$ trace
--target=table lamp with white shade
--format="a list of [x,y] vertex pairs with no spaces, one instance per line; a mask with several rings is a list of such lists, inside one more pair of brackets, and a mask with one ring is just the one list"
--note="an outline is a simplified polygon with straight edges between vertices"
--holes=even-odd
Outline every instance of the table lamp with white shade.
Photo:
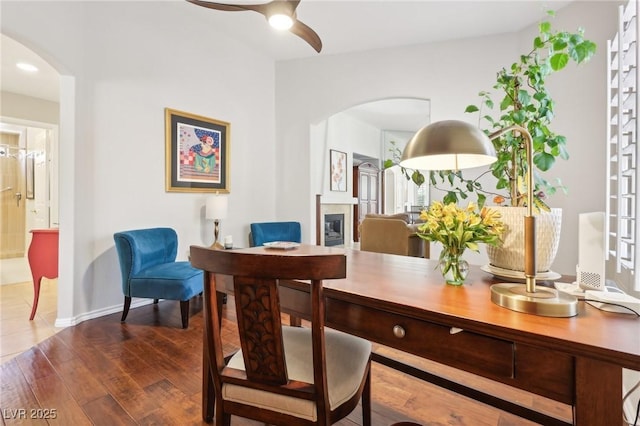
[[419,130],[408,143],[403,152],[400,163],[401,167],[422,170],[457,170],[488,165],[496,161],[496,154],[491,141],[509,131],[519,132],[525,138],[528,170],[527,177],[527,214],[524,219],[525,243],[525,284],[515,283],[500,283],[491,286],[491,300],[498,305],[515,311],[551,317],[569,317],[577,315],[577,298],[553,289],[536,287],[536,266],[535,217],[533,213],[533,193],[534,187],[533,174],[532,137],[525,128],[515,125],[500,130],[488,136],[478,128],[462,121],[446,120],[431,124]]
[[214,220],[214,241],[210,248],[213,249],[224,249],[223,244],[218,241],[219,235],[219,224],[221,219],[226,219],[228,207],[228,200],[226,196],[217,193],[208,197],[206,201],[206,220]]

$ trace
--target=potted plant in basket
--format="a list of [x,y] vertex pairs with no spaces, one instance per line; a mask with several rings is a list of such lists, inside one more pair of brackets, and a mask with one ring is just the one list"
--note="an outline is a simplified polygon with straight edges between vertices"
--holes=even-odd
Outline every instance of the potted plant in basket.
[[[539,25],[539,35],[533,39],[532,51],[522,56],[508,68],[498,72],[496,83],[493,87],[499,94],[499,118],[495,119],[490,115],[481,115],[482,107],[492,109],[495,105],[491,93],[481,92],[481,106],[469,105],[465,112],[480,112],[481,120],[488,122],[489,132],[506,128],[512,125],[518,125],[527,129],[533,141],[532,148],[534,171],[527,170],[526,154],[523,136],[511,131],[493,140],[498,160],[490,166],[490,171],[497,180],[496,189],[506,191],[506,195],[496,195],[493,199],[496,204],[508,203],[512,208],[502,210],[501,215],[507,226],[502,246],[487,248],[491,266],[508,270],[524,271],[524,256],[523,217],[525,213],[525,206],[531,203],[542,212],[537,217],[537,272],[548,272],[558,249],[562,210],[549,208],[545,201],[546,197],[555,193],[559,189],[566,190],[559,181],[553,183],[546,180],[541,173],[550,170],[558,157],[567,160],[569,156],[566,150],[566,138],[553,132],[549,126],[554,116],[554,102],[546,87],[547,78],[553,73],[562,70],[572,61],[578,64],[588,61],[595,53],[596,44],[584,38],[584,31],[580,29],[574,33],[553,31],[550,23],[545,21]],[[528,172],[534,173],[535,188],[533,200],[528,200],[526,194],[525,177]],[[465,188],[481,189],[475,182],[465,181],[460,174],[461,181],[466,183]]]
[[[515,125],[526,128],[532,137],[535,188],[533,200],[527,200],[526,176],[528,172],[523,136],[512,131],[492,140],[497,154],[497,161],[491,165],[489,170],[475,179],[466,179],[460,171],[447,171],[431,172],[429,177],[432,188],[441,189],[438,185],[448,183],[443,200],[445,204],[467,198],[470,192],[475,192],[479,206],[483,206],[488,196],[492,196],[494,203],[519,208],[500,211],[506,227],[502,246],[488,248],[491,265],[510,270],[524,271],[523,219],[526,204],[532,201],[539,212],[537,220],[538,246],[547,252],[537,254],[538,272],[548,271],[557,251],[560,231],[561,213],[560,209],[550,209],[544,200],[559,189],[566,190],[559,181],[548,182],[541,173],[551,169],[558,158],[567,160],[566,138],[553,132],[549,126],[554,116],[554,102],[546,87],[547,78],[552,74],[561,70],[570,62],[578,64],[588,61],[596,52],[596,44],[584,38],[584,29],[578,29],[575,33],[554,31],[547,20],[539,24],[539,34],[534,38],[531,51],[522,55],[508,68],[498,71],[493,93],[486,91],[480,92],[480,105],[469,105],[464,112],[479,113],[480,127],[485,127],[486,134]],[[496,190],[485,190],[479,180],[490,172],[496,179]],[[418,185],[426,180],[420,171],[403,171],[408,179],[412,179]],[[482,110],[487,109],[492,110],[497,104],[499,110],[497,119]],[[495,253],[502,254],[496,261]]]

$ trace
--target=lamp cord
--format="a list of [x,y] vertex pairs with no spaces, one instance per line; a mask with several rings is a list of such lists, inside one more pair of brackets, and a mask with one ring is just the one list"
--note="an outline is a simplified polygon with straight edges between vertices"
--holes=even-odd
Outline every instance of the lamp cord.
[[629,311],[635,315],[636,317],[640,317],[640,313],[629,307],[624,305],[612,302],[606,302],[601,300],[589,299],[584,298],[586,299],[581,299],[582,301],[587,302],[592,302],[604,304],[623,308]]

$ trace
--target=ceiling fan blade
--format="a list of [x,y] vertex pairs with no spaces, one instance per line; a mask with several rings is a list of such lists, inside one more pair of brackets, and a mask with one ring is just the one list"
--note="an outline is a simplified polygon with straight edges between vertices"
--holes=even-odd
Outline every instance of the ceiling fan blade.
[[301,0],[285,0],[286,2],[291,4],[294,11],[296,10]]
[[322,42],[320,38],[317,33],[308,26],[300,21],[296,20],[293,25],[289,30],[289,31],[298,36],[304,40],[310,45],[311,45],[319,54],[322,48]]
[[264,13],[263,11],[267,4],[237,4],[217,3],[208,1],[196,0],[186,0],[187,2],[210,9],[226,11],[243,11],[252,10],[257,11],[260,13]]
[[288,30],[303,39],[319,53],[322,48],[322,42],[317,33],[305,24],[296,19],[296,10],[301,0],[274,0],[268,3],[256,4],[237,4],[219,3],[200,0],[185,0],[188,2],[206,8],[225,11],[255,11],[262,14],[268,18],[272,13],[276,12],[281,13],[284,9],[294,20],[294,25]]

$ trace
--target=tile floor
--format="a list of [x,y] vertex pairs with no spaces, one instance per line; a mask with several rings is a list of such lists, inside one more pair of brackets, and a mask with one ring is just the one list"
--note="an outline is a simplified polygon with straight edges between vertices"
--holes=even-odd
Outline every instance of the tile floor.
[[30,269],[27,257],[0,259],[0,283],[1,285],[27,282],[32,280]]
[[[0,263],[0,268],[2,272],[2,279],[0,287],[0,364],[5,362],[51,336],[62,329],[54,327],[57,314],[57,279],[50,280],[43,277],[41,285],[41,292],[37,311],[33,321],[29,320],[33,299],[33,286],[28,267],[28,263],[24,263],[20,259],[8,261],[4,258]],[[25,276],[24,265],[26,265],[26,281]],[[21,282],[14,282],[17,280],[24,280]]]

